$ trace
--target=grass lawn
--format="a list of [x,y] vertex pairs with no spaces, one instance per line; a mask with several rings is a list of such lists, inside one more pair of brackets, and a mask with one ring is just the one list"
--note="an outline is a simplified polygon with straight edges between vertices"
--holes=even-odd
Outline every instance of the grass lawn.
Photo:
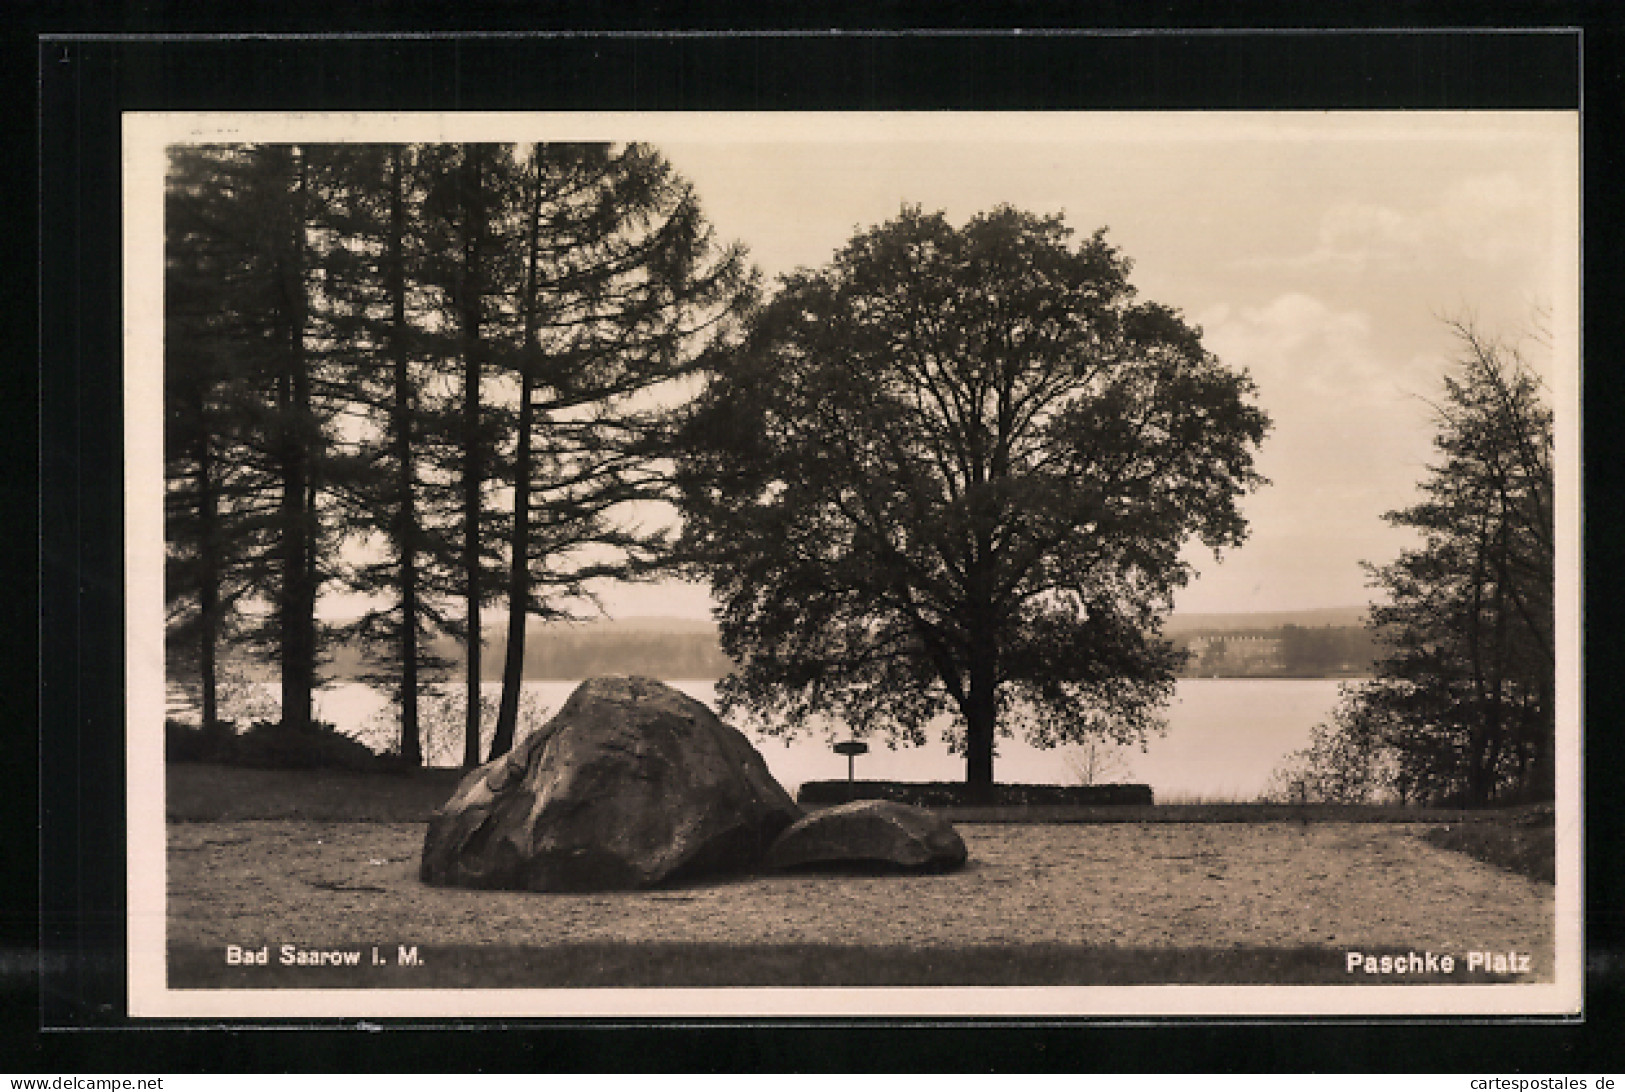
[[[1213,823],[1319,822],[1424,823],[1436,825],[1425,836],[1431,843],[1546,883],[1555,883],[1555,827],[1550,806],[1474,811],[1374,805],[1304,805],[1245,803],[1179,803],[1155,805],[940,809],[954,822]],[[166,816],[170,821],[191,822],[291,819],[348,822],[427,822],[432,812],[446,801],[463,775],[462,769],[423,769],[407,773],[367,774],[328,770],[265,770],[206,764],[176,763],[167,766]]]
[[405,773],[360,773],[338,770],[290,770],[258,769],[199,763],[171,763],[166,766],[166,817],[173,822],[215,822],[249,820],[297,819],[346,822],[428,822],[432,812],[446,802],[465,772],[460,769],[429,768]]
[[[416,878],[425,821],[452,793],[463,771],[438,769],[399,774],[263,770],[176,763],[168,768],[168,984],[176,989],[1006,986],[1179,984],[1388,985],[1549,980],[1552,970],[1551,809],[1469,812],[1215,804],[1080,809],[1066,815],[953,816],[973,853],[967,869],[922,878],[769,873],[649,892],[544,894],[427,887]],[[1350,973],[1347,954],[1402,955],[1412,951],[1457,957],[1454,972]],[[1493,975],[1466,966],[1468,951],[1513,949],[1534,954],[1526,975]],[[354,964],[282,964],[285,943],[303,951],[355,952]],[[268,952],[265,965],[233,965],[226,956],[231,946]]]

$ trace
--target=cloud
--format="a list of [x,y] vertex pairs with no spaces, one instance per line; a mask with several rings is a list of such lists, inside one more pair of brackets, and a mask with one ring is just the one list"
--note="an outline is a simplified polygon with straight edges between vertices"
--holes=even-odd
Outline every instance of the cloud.
[[1315,247],[1304,253],[1280,256],[1255,256],[1237,260],[1237,267],[1301,269],[1344,269],[1352,272],[1433,263],[1444,257],[1462,257],[1503,267],[1542,255],[1553,235],[1549,203],[1510,172],[1467,177],[1448,186],[1431,205],[1409,210],[1386,204],[1351,201],[1336,202],[1323,212],[1318,222]]
[[1335,309],[1320,299],[1299,291],[1281,294],[1263,306],[1234,309],[1225,304],[1210,308],[1195,317],[1204,331],[1204,343],[1227,363],[1246,367],[1259,385],[1266,404],[1277,400],[1297,411],[1336,403],[1383,401],[1391,396],[1394,376],[1372,344],[1371,318],[1363,311]]
[[1367,203],[1344,202],[1334,205],[1323,214],[1319,226],[1318,246],[1310,257],[1317,263],[1338,263],[1363,268],[1372,262],[1404,260],[1425,245],[1428,232],[1424,221],[1386,206]]
[[1451,186],[1440,203],[1439,218],[1442,233],[1471,258],[1502,264],[1537,253],[1551,234],[1550,211],[1546,203],[1508,172],[1496,175],[1470,178]]
[[1371,315],[1359,309],[1337,307],[1314,295],[1294,290],[1257,307],[1214,306],[1194,316],[1204,331],[1203,342],[1228,364],[1247,368],[1259,388],[1259,402],[1274,421],[1258,457],[1258,468],[1272,483],[1243,503],[1253,531],[1248,543],[1219,565],[1191,555],[1204,577],[1183,602],[1188,610],[1229,602],[1260,608],[1277,603],[1330,604],[1364,601],[1364,578],[1359,562],[1392,557],[1398,540],[1381,515],[1410,501],[1431,451],[1427,404],[1415,395],[1426,391],[1432,370],[1414,356],[1396,357],[1380,348]]

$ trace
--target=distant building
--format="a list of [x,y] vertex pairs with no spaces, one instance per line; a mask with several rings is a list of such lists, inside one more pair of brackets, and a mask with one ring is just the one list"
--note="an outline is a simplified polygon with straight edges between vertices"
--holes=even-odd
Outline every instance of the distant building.
[[1193,655],[1185,671],[1200,676],[1265,674],[1282,670],[1282,642],[1280,637],[1250,634],[1194,634],[1186,638],[1186,644]]

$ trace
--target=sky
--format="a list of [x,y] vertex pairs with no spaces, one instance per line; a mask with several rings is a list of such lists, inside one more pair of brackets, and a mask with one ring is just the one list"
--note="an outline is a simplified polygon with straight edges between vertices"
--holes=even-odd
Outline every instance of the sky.
[[[1466,318],[1486,334],[1517,340],[1543,311],[1554,336],[1543,364],[1559,414],[1560,457],[1578,423],[1578,124],[1574,113],[740,114],[374,116],[191,117],[183,138],[224,133],[231,139],[638,139],[652,142],[693,185],[720,240],[742,242],[768,282],[799,266],[821,266],[856,232],[892,219],[905,203],[943,211],[956,225],[1000,203],[1063,216],[1081,239],[1099,228],[1134,263],[1131,278],[1142,297],[1174,307],[1203,330],[1207,348],[1251,375],[1274,426],[1256,460],[1269,485],[1242,501],[1251,536],[1217,560],[1204,549],[1187,550],[1198,576],[1175,599],[1179,612],[1273,611],[1364,604],[1373,597],[1360,563],[1389,561],[1413,539],[1381,518],[1411,501],[1431,455],[1432,407],[1459,343],[1445,320]],[[670,583],[602,589],[611,616],[708,616],[711,601],[703,586]]]
[[[1414,540],[1381,517],[1409,502],[1432,454],[1433,414],[1442,375],[1460,345],[1446,320],[1467,318],[1488,334],[1515,340],[1530,331],[1540,311],[1571,321],[1577,260],[1578,139],[1572,114],[1316,115],[978,116],[961,125],[860,124],[800,136],[661,142],[666,157],[691,181],[720,237],[742,241],[769,279],[796,267],[822,265],[856,231],[891,219],[906,202],[944,211],[955,224],[1000,203],[1063,216],[1082,238],[1098,228],[1135,264],[1131,279],[1143,297],[1173,306],[1204,330],[1204,343],[1226,363],[1248,370],[1274,423],[1257,463],[1271,484],[1243,501],[1251,537],[1216,561],[1205,548],[1186,551],[1199,575],[1175,600],[1181,612],[1284,610],[1363,604],[1372,597],[1361,561],[1387,561]],[[704,589],[665,587],[619,591],[613,608],[622,613],[705,613]]]

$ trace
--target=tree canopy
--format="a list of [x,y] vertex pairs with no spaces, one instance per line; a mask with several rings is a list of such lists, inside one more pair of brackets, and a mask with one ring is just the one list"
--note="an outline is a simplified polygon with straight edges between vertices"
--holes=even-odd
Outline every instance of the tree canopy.
[[1245,373],[1223,366],[1172,308],[1136,299],[1128,262],[1098,232],[1074,246],[1063,221],[1001,206],[955,229],[944,216],[906,207],[895,220],[859,234],[822,269],[797,271],[751,315],[742,343],[712,360],[712,377],[684,427],[679,478],[685,522],[681,556],[714,585],[724,649],[741,667],[718,685],[724,707],[746,707],[790,731],[825,713],[862,735],[881,732],[922,744],[929,721],[952,708],[960,714],[948,741],[966,754],[969,783],[990,787],[996,734],[1010,734],[1014,712],[1038,746],[1102,736],[1132,742],[1158,727],[1180,657],[1159,632],[1175,592],[1191,575],[1180,549],[1193,536],[1216,551],[1240,543],[1247,529],[1237,501],[1262,482],[1252,461],[1269,425]]
[[271,609],[241,627],[255,644],[275,650],[280,665],[283,717],[295,729],[310,724],[312,687],[321,657],[314,607],[321,586],[334,576],[322,502],[339,469],[331,457],[332,425],[342,386],[322,349],[325,331],[312,306],[312,286],[320,263],[313,238],[327,176],[324,162],[298,145],[178,147],[166,196],[166,397],[168,594],[172,635],[179,638],[187,616],[194,614],[206,718],[212,719],[214,645],[225,633],[237,605],[252,592],[264,594]]
[[[171,662],[199,679],[205,726],[217,722],[217,648],[244,629],[279,661],[284,727],[307,728],[326,636],[360,640],[375,662],[367,680],[388,683],[399,703],[401,759],[422,761],[417,692],[447,665],[429,647],[439,632],[464,641],[464,762],[481,760],[483,609],[506,593],[509,635],[492,754],[515,739],[527,617],[565,617],[592,598],[594,580],[645,574],[664,538],[637,525],[633,502],[664,497],[665,414],[708,343],[725,335],[755,283],[741,248],[718,245],[691,186],[648,145],[444,143],[176,146],[166,198],[166,521]],[[324,588],[362,593],[369,608],[342,628],[321,624],[315,606]]]

